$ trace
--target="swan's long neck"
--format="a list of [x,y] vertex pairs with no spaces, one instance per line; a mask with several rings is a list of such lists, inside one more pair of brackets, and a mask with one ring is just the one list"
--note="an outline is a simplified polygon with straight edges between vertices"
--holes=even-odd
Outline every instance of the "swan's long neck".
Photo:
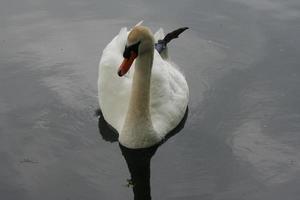
[[141,147],[150,146],[157,142],[157,137],[152,125],[151,117],[150,112],[150,92],[151,74],[153,59],[154,49],[151,50],[137,57],[135,65],[135,70],[133,78],[131,93],[129,105],[123,128],[119,139],[122,144],[130,148],[137,148]]
[[136,59],[135,70],[133,78],[131,94],[129,107],[127,117],[131,123],[138,121],[139,119],[150,120],[151,120],[150,115],[149,105],[150,101],[150,88],[151,76],[153,57],[153,52],[150,52],[142,55]]

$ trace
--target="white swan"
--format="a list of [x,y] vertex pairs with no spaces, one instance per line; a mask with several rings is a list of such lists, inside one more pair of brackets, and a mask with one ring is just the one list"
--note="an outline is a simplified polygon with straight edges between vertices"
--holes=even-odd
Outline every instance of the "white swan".
[[[155,40],[162,39],[163,35],[162,29],[155,34],[155,38],[149,29],[143,26],[138,25],[128,32],[126,28],[122,28],[120,32],[106,47],[103,51],[99,66],[98,90],[99,104],[105,120],[119,132],[119,142],[126,147],[134,149],[150,147],[160,142],[168,132],[177,126],[184,116],[188,104],[189,92],[188,86],[184,76],[171,62],[166,59],[164,60],[161,56],[154,48]],[[130,70],[128,69],[133,65]]]

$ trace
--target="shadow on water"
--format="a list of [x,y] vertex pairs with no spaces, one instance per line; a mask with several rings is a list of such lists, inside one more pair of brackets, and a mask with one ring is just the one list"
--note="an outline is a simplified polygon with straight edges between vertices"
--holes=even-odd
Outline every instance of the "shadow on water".
[[[182,130],[184,126],[188,116],[188,108],[187,108],[184,116],[180,123],[171,131],[170,131],[162,142],[154,146],[148,148],[134,149],[130,149],[124,146],[119,143],[120,150],[125,159],[131,176],[131,180],[128,180],[128,186],[132,185],[134,196],[134,200],[150,200],[151,198],[150,169],[151,158],[153,157],[159,147],[169,139],[174,136]],[[118,134],[116,130],[106,122],[100,110],[96,110],[96,115],[99,116],[98,126],[100,134],[104,140],[110,142],[114,142],[118,141]]]
[[98,128],[99,132],[103,139],[104,140],[108,142],[114,142],[118,141],[118,134],[116,130],[109,124],[108,124],[104,118],[101,110],[99,109],[97,109],[95,113],[95,115],[99,117],[98,122]]

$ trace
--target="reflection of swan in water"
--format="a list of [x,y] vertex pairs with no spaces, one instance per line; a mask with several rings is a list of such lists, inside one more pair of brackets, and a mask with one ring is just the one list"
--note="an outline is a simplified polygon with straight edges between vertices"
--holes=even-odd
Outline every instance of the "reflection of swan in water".
[[150,200],[151,198],[150,175],[150,162],[152,157],[155,153],[158,147],[158,145],[153,146],[148,148],[138,149],[130,149],[120,144],[119,143],[120,148],[125,159],[131,176],[130,184],[133,186],[134,200]]
[[[131,177],[130,183],[133,187],[134,196],[134,200],[151,200],[150,177],[150,165],[151,159],[156,152],[157,148],[165,142],[171,137],[177,134],[184,127],[188,114],[188,107],[184,116],[184,117],[177,127],[167,134],[164,140],[160,143],[154,146],[146,148],[136,149],[130,149],[120,144],[118,144],[124,157],[126,161]],[[99,119],[98,124],[99,132],[104,140],[110,142],[114,142],[118,141],[118,135],[114,129],[106,122],[100,111],[98,111]]]
[[[183,117],[188,104],[189,92],[188,86],[184,76],[177,68],[174,64],[167,59],[167,43],[178,36],[182,32],[187,29],[186,27],[178,29],[168,34],[163,38],[162,30],[153,36],[149,28],[138,25],[128,32],[124,27],[120,32],[107,46],[103,51],[99,66],[98,90],[99,104],[104,117],[109,124],[116,129],[119,134],[118,140],[122,145],[132,149],[146,148],[160,143],[167,134],[179,124]],[[130,66],[132,67],[129,73]]]

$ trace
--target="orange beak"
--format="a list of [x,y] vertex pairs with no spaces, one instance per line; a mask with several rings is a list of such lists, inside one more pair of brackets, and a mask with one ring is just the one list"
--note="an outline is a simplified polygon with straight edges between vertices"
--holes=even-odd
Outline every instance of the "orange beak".
[[126,74],[130,68],[135,59],[138,55],[133,51],[131,51],[131,54],[129,58],[124,58],[123,62],[122,63],[119,68],[118,73],[118,74],[120,77]]

